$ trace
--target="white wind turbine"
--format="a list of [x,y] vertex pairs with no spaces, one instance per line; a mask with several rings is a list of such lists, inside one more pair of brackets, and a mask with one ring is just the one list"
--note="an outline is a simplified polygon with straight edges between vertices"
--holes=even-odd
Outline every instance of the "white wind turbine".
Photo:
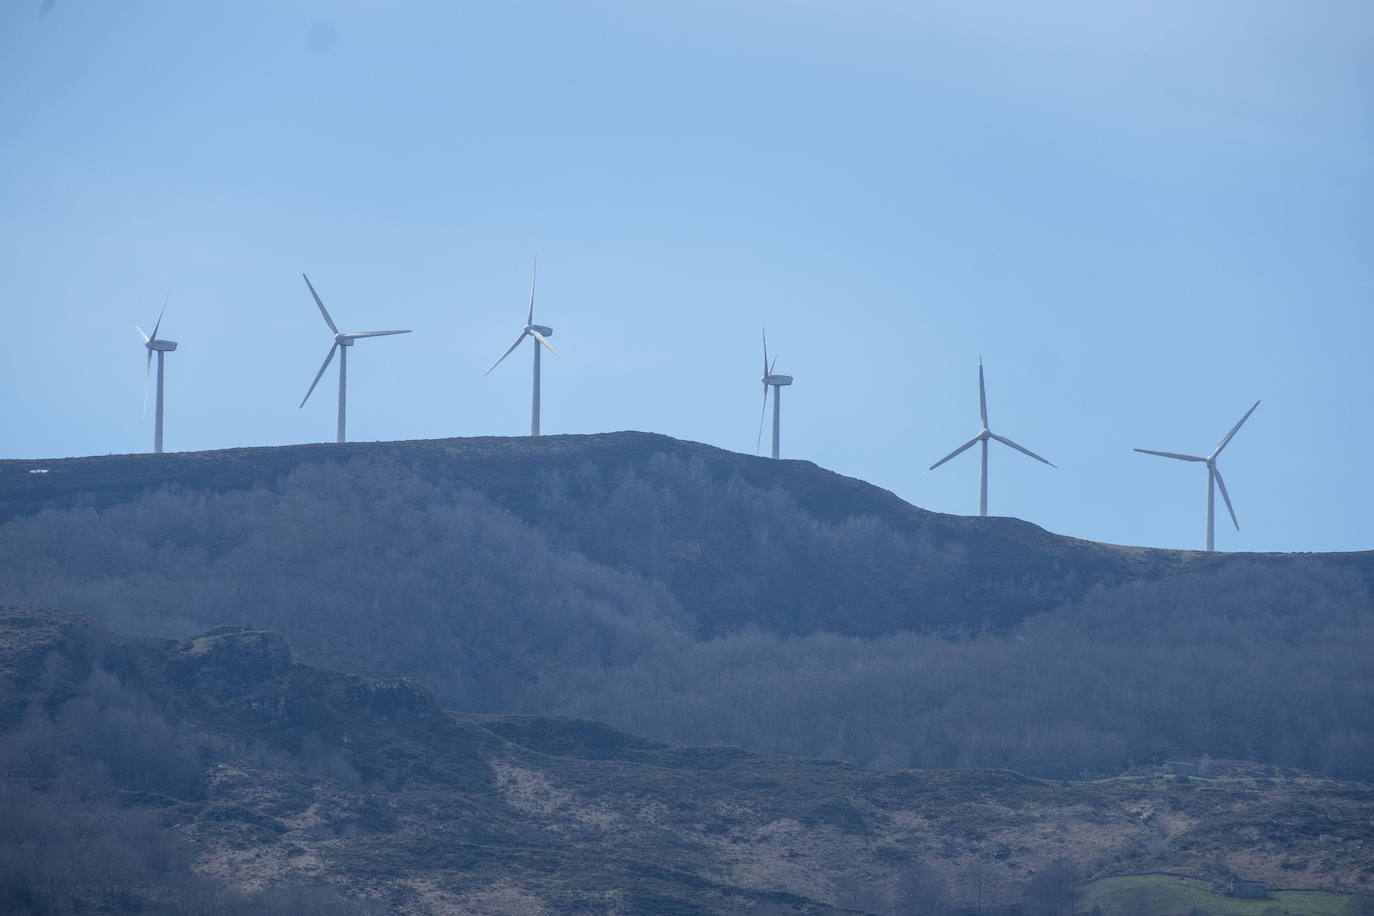
[[303,273],[302,275],[326,323],[334,335],[333,344],[299,407],[303,407],[331,362],[337,352],[340,358],[337,424],[337,442],[344,443],[346,436],[346,416],[347,352],[357,339],[410,333],[410,330],[390,330],[343,333],[339,331],[307,276]]
[[145,386],[144,411],[146,417],[146,408],[149,376],[151,372],[153,354],[157,353],[157,373],[155,411],[154,453],[163,453],[164,403],[164,354],[176,350],[178,345],[177,341],[159,339],[157,335],[170,293],[168,292],[151,336],[136,325],[136,329],[143,339],[147,354],[147,367],[145,371]]
[[757,452],[761,441],[764,419],[766,415],[769,387],[774,389],[772,432],[772,446],[771,457],[777,460],[780,456],[780,401],[781,387],[793,385],[793,376],[774,374],[772,370],[777,360],[776,354],[771,366],[768,359],[765,330],[763,334],[763,375],[761,380],[763,385],[763,398],[756,451]]
[[1219,487],[1236,529],[1239,530],[1239,525],[1221,474],[1216,465],[1217,458],[1248,418],[1259,405],[1258,399],[1254,404],[1226,435],[1209,455],[1204,457],[1136,448],[1137,452],[1191,462],[1202,462],[1208,467],[1208,476],[1206,514],[1205,551],[1214,551],[1214,491]]
[[1026,455],[1052,467],[1056,467],[1052,463],[1009,439],[989,431],[983,366],[980,358],[979,368],[980,410],[983,427],[979,433],[955,450],[931,466],[932,471],[977,443],[981,443],[981,467],[979,516],[987,516],[988,496],[988,440],[994,439]]
[[533,349],[533,379],[531,425],[531,436],[536,437],[540,435],[541,361],[541,345],[563,360],[562,354],[546,339],[553,335],[553,329],[547,326],[533,324],[533,310],[537,277],[537,259],[536,257],[532,277],[530,299],[526,325],[509,348],[483,375],[488,375],[512,352],[516,349],[527,336],[532,337],[535,342]]

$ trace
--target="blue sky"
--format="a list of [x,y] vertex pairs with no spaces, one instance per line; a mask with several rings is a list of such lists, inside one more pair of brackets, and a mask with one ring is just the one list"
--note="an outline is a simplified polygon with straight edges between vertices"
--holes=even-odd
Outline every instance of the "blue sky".
[[1221,463],[1243,528],[1218,527],[1220,549],[1315,550],[1374,548],[1374,489],[1369,482],[1374,213],[1374,6],[1364,2],[932,3],[848,0],[340,3],[245,0],[227,4],[109,0],[10,0],[0,6],[0,279],[8,344],[0,370],[0,458],[140,452],[151,444],[136,323],[148,327],[171,289],[164,333],[182,344],[168,359],[167,449],[190,450],[331,440],[333,375],[301,410],[297,406],[331,341],[299,275],[306,270],[344,329],[414,328],[415,334],[360,342],[350,358],[350,438],[365,440],[522,433],[528,426],[528,351],[481,376],[522,326],[532,255],[540,254],[539,319],[568,360],[545,360],[545,433],[643,429],[752,453],[758,424],[760,327],[796,383],[784,396],[783,453],[874,482],[923,507],[962,514],[977,511],[977,453],[925,469],[978,430],[976,362],[986,362],[992,427],[1059,464],[1054,470],[998,447],[992,453],[990,509],[1075,536],[1131,544],[1200,547],[1205,476],[1200,468],[1134,454],[1132,446],[1205,454],[1257,397],[1264,400]]

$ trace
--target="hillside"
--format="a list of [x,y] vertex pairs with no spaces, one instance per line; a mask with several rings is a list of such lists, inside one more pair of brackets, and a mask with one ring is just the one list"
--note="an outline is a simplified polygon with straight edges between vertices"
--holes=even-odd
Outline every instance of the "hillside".
[[0,909],[42,911],[52,893],[74,912],[86,907],[206,912],[752,912],[775,913],[991,911],[1023,899],[1052,905],[1076,879],[1149,871],[1181,872],[1217,882],[1231,874],[1290,888],[1360,889],[1374,876],[1367,853],[1374,788],[1216,760],[1207,779],[1146,773],[1094,782],[1045,782],[1008,771],[875,771],[727,748],[674,748],[585,721],[451,713],[411,682],[362,678],[299,665],[275,634],[232,626],[182,641],[123,639],[72,614],[4,609],[0,611],[0,748],[8,816],[0,827]]
[[[1224,562],[1226,557],[1198,552],[1115,547],[1052,534],[1019,519],[953,516],[921,510],[870,484],[830,472],[804,461],[773,461],[647,433],[627,432],[595,435],[433,440],[406,442],[325,444],[184,453],[0,462],[0,523],[44,509],[103,508],[131,503],[164,486],[219,493],[274,485],[299,468],[363,460],[390,463],[427,481],[469,488],[531,525],[570,528],[577,522],[563,515],[597,514],[603,527],[625,529],[623,539],[588,536],[606,532],[572,531],[578,545],[593,560],[664,580],[705,632],[728,631],[754,623],[789,632],[827,631],[863,635],[936,626],[1005,626],[1076,596],[1094,584],[1160,576],[1179,569],[1206,568]],[[730,531],[735,524],[756,521],[730,515],[727,488],[785,494],[779,521],[803,528],[816,524],[834,526],[868,518],[912,541],[902,556],[824,557],[828,567],[791,590],[775,580],[742,596],[732,580],[764,571],[759,546]],[[1325,555],[1328,562],[1352,564],[1366,576],[1374,575],[1374,554]],[[696,491],[666,512],[663,498],[682,485],[685,471]],[[921,559],[950,569],[922,570],[883,561]],[[855,579],[863,579],[863,602],[854,600]],[[628,477],[647,493],[625,492]],[[364,491],[358,499],[384,498]],[[642,495],[641,505],[624,505]]]
[[1356,778],[1374,778],[1374,604],[1370,601],[1374,554],[1235,555],[1115,547],[1053,535],[1018,519],[949,517],[908,505],[884,490],[796,461],[776,462],[641,433],[305,446],[181,454],[0,462],[0,602],[68,608],[140,636],[183,637],[228,622],[280,631],[307,662],[378,677],[411,676],[454,707],[480,712],[577,715],[678,744],[722,744],[885,767],[1008,767],[1041,776],[1079,777],[1203,753]]

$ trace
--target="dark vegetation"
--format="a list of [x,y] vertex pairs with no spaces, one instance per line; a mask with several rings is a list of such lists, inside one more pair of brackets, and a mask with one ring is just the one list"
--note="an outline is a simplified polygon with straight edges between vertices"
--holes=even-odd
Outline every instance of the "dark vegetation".
[[180,637],[223,622],[249,622],[281,632],[311,662],[379,676],[411,675],[458,709],[583,716],[674,742],[737,744],[761,751],[831,758],[880,767],[1007,767],[1054,778],[1118,773],[1130,766],[1204,754],[1308,769],[1344,778],[1374,778],[1374,615],[1370,595],[1371,556],[1218,556],[1109,547],[1055,537],[1014,519],[955,519],[917,510],[872,487],[796,462],[765,462],[648,435],[285,449],[50,462],[46,476],[8,462],[0,478],[12,485],[0,515],[0,602],[72,608],[133,633]]
[[252,914],[361,914],[366,911],[323,885],[308,886],[295,880],[281,881],[258,892],[244,892],[192,870],[195,848],[176,828],[188,813],[206,802],[205,772],[211,761],[231,750],[221,735],[171,719],[144,691],[124,683],[87,650],[92,630],[69,616],[41,613],[0,614],[0,848],[0,912],[12,916],[89,913],[203,914],[210,916],[248,916]]
[[290,913],[439,912],[834,913],[1028,916],[1073,911],[1081,878],[1182,870],[1218,884],[1237,874],[1276,885],[1357,890],[1374,879],[1365,844],[1374,807],[1372,787],[1232,761],[1211,761],[1206,778],[1136,776],[1095,782],[1043,781],[1008,771],[882,771],[725,748],[675,748],[587,721],[445,712],[429,693],[404,680],[374,680],[295,664],[280,636],[244,627],[226,627],[182,641],[120,638],[69,613],[0,609],[0,913]]

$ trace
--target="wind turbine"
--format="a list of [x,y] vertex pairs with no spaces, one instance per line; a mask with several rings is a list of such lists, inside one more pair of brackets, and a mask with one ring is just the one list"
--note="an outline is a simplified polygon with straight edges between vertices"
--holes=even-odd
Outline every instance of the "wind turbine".
[[780,456],[780,401],[781,387],[793,385],[793,376],[775,375],[772,370],[777,360],[776,354],[771,366],[768,359],[765,330],[763,334],[763,375],[761,380],[763,385],[763,400],[759,428],[758,441],[756,445],[756,454],[761,441],[764,419],[766,412],[770,385],[774,389],[772,434],[772,448],[771,457],[777,460]]
[[1208,472],[1205,546],[1206,551],[1214,551],[1214,491],[1218,486],[1237,530],[1239,525],[1222,477],[1215,463],[1218,457],[1244,423],[1259,405],[1258,399],[1254,404],[1226,435],[1209,455],[1204,457],[1136,448],[1136,452],[1191,462],[1202,462],[1207,466]]
[[300,405],[303,407],[331,362],[337,351],[340,359],[337,425],[337,442],[342,443],[346,438],[346,412],[347,356],[348,348],[352,347],[357,339],[410,333],[410,330],[392,330],[343,333],[339,331],[307,276],[303,273],[302,275],[327,325],[333,333],[333,343],[320,369]]
[[530,299],[526,325],[509,348],[483,375],[488,375],[512,352],[519,346],[526,336],[532,337],[535,341],[533,348],[533,388],[532,393],[531,436],[536,437],[540,435],[541,361],[540,345],[547,348],[562,360],[562,354],[546,339],[553,335],[553,328],[533,324],[533,310],[537,277],[537,259],[536,257],[532,277]]
[[153,354],[157,353],[157,374],[155,412],[154,453],[163,453],[164,403],[164,354],[175,350],[179,344],[175,341],[158,339],[159,328],[170,294],[169,290],[151,336],[136,325],[136,329],[143,339],[147,354],[147,367],[145,373],[145,385],[144,412],[146,417],[146,409],[148,381],[152,365]]
[[931,466],[930,470],[933,470],[971,447],[976,443],[981,443],[981,467],[979,516],[987,516],[988,496],[988,441],[994,439],[1026,455],[1052,467],[1056,467],[1052,463],[1009,439],[992,432],[989,428],[987,410],[983,365],[980,358],[979,368],[980,410],[983,427],[979,433],[955,450]]

